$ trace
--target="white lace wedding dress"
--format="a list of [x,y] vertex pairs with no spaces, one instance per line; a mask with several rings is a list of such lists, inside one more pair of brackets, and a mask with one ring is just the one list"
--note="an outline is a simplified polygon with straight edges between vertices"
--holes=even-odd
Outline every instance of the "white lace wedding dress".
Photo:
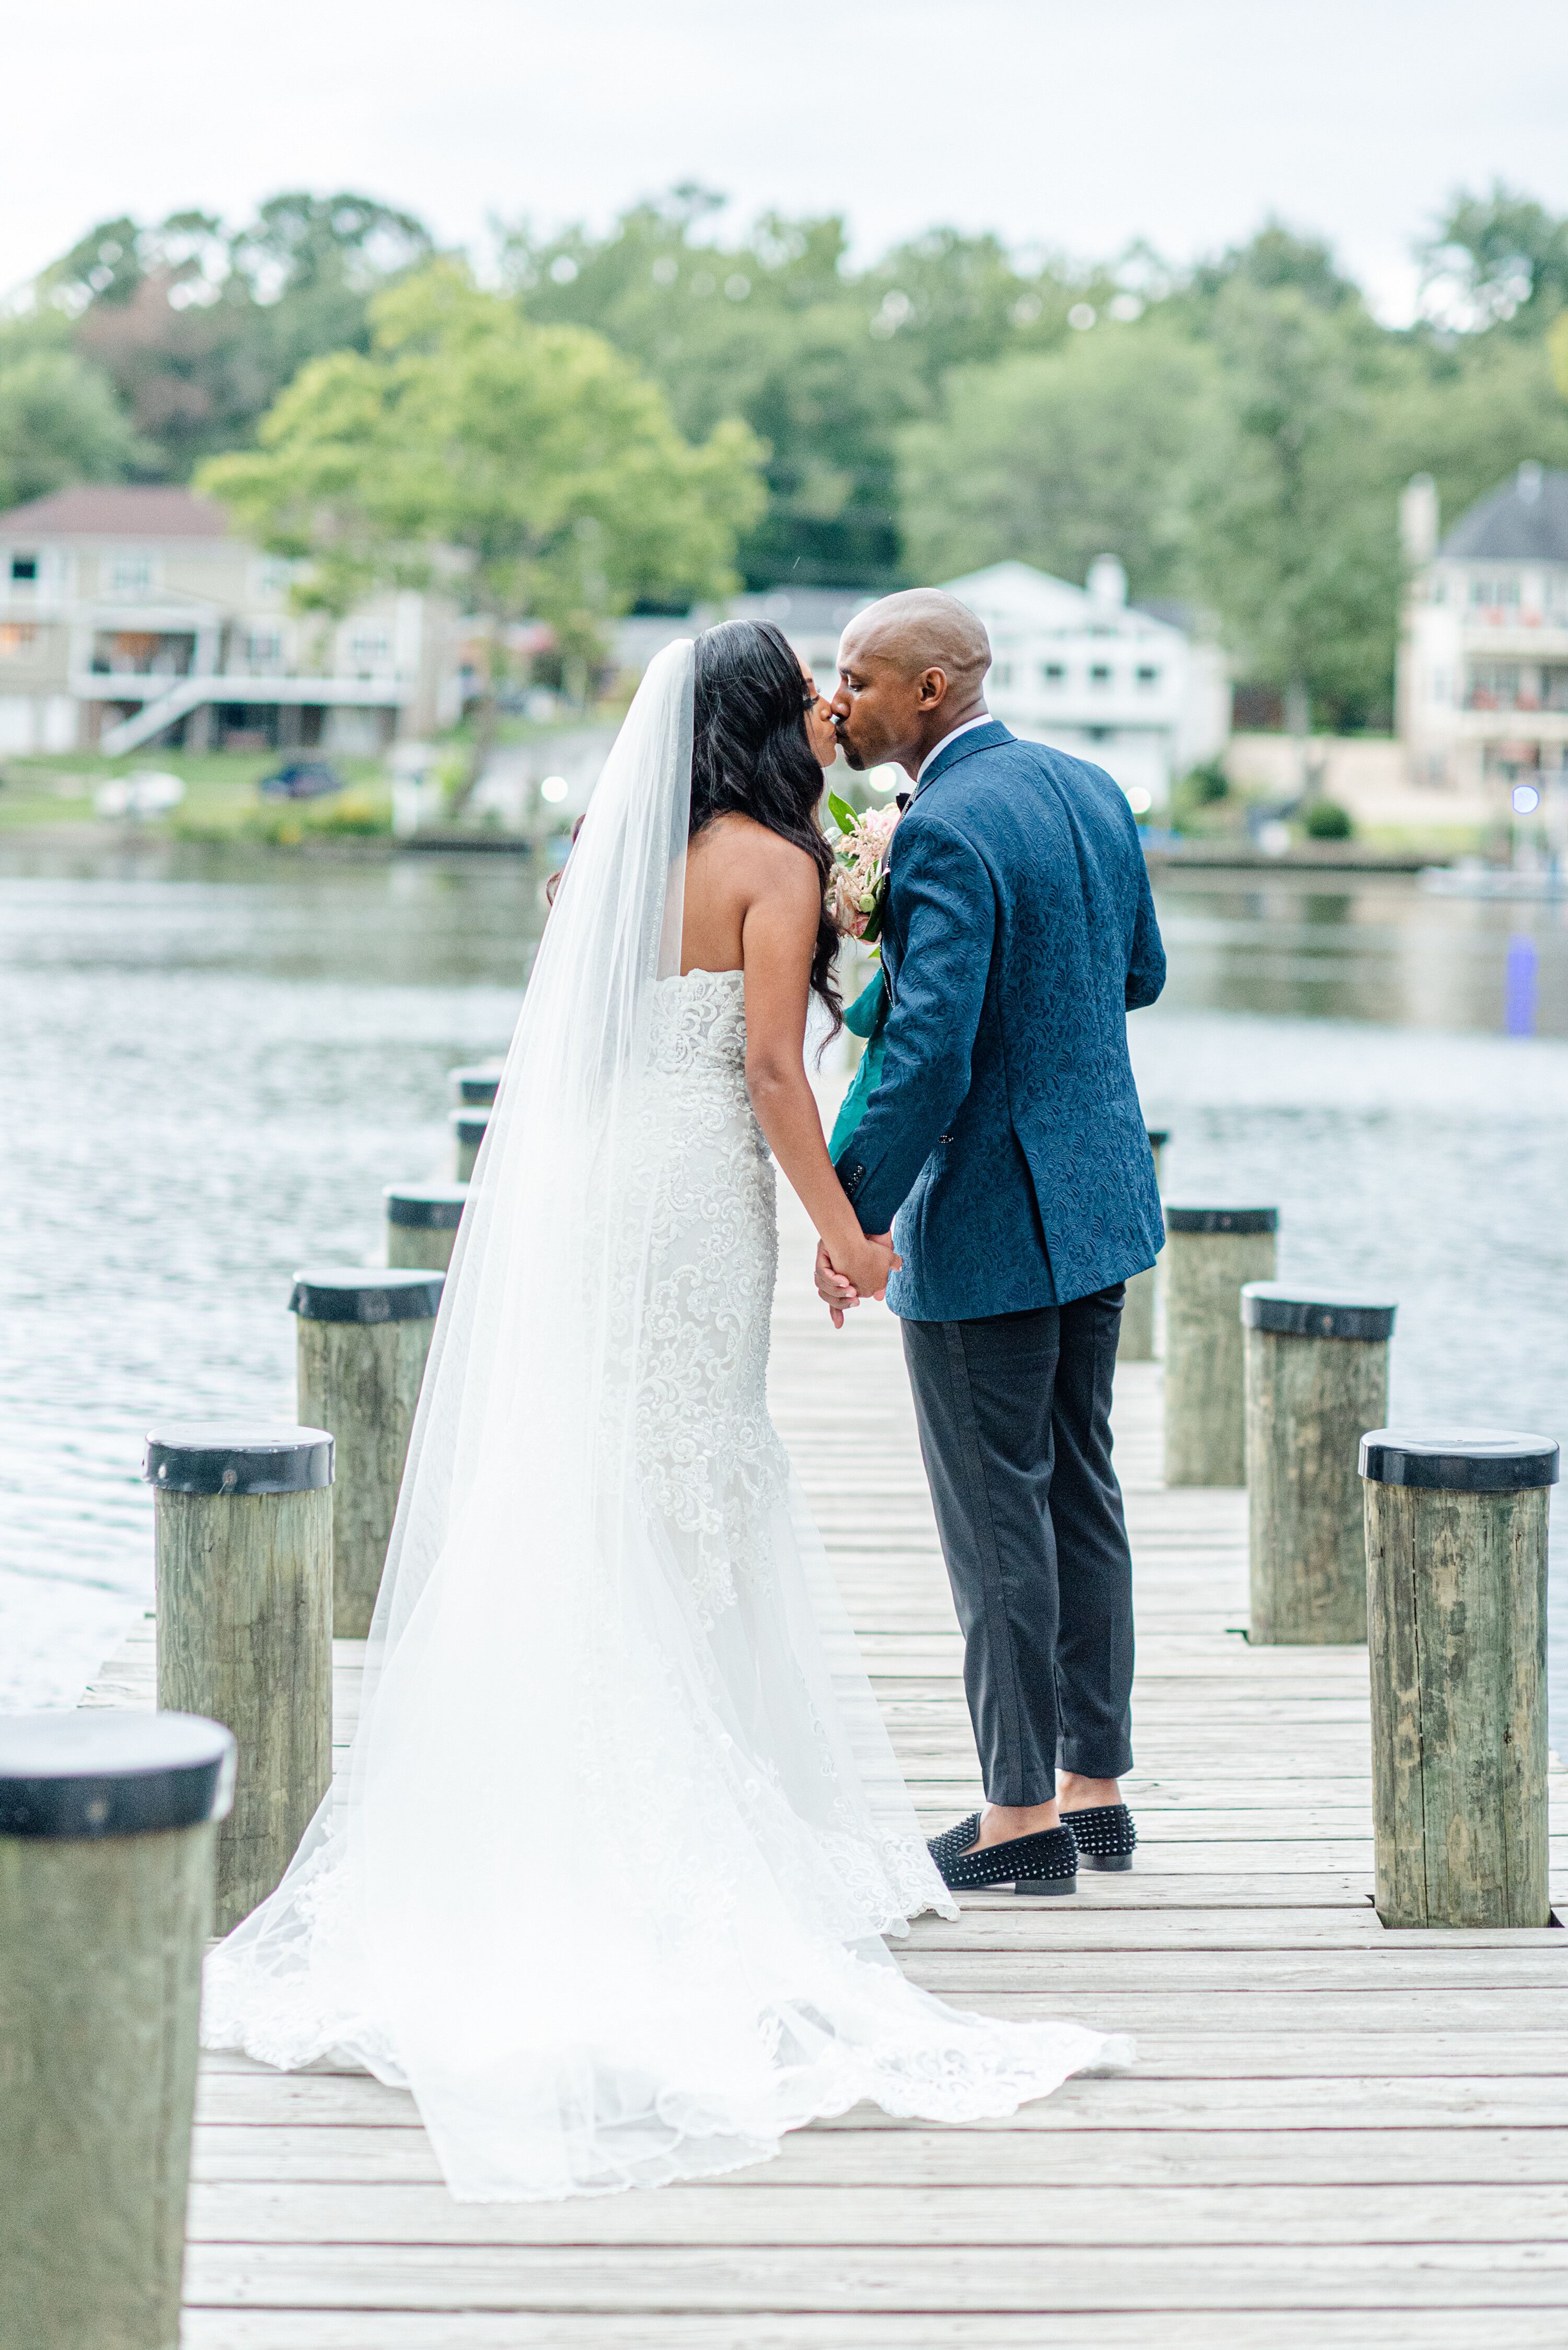
[[278,1890],[208,1960],[202,2038],[288,2067],[331,2056],[412,2088],[453,2194],[474,2200],[547,2198],[711,2174],[774,2153],[782,2132],[870,2097],[891,2113],[956,2121],[999,2114],[1128,2050],[1074,2023],[1002,2023],[961,2013],[906,1983],[880,1939],[925,1908],[957,1914],[926,1851],[830,1573],[767,1410],[765,1387],[776,1243],[774,1174],[745,1090],[742,974],[673,969],[690,765],[691,650],[677,646],[650,671],[601,783],[536,967],[449,1280],[367,1662],[367,1698],[350,1762]]

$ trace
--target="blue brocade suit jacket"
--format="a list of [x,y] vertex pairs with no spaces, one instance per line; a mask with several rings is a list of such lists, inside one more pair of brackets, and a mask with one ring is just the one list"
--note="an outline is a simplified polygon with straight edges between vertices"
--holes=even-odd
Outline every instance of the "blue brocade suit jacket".
[[1153,1264],[1164,1234],[1153,1161],[1127,1052],[1125,1014],[1158,997],[1167,969],[1141,844],[1126,795],[1102,770],[988,723],[938,752],[893,836],[882,950],[891,998],[880,1081],[836,1166],[865,1232],[893,1232],[905,1265],[890,1281],[888,1303],[903,1318],[948,1321],[1061,1305],[1116,1284]]

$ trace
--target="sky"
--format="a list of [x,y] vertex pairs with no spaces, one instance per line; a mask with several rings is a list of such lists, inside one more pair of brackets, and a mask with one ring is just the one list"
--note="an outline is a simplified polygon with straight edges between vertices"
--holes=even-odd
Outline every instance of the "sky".
[[258,200],[285,187],[354,188],[420,212],[445,242],[481,244],[491,216],[605,224],[623,204],[691,179],[730,195],[737,225],[763,209],[846,214],[860,257],[939,221],[1082,258],[1110,256],[1137,236],[1180,262],[1244,237],[1270,213],[1326,235],[1390,320],[1408,317],[1417,287],[1409,247],[1452,190],[1501,178],[1568,212],[1568,5],[1546,0],[846,0],[802,13],[739,0],[275,0],[239,9],[199,0],[55,0],[10,3],[5,27],[5,136],[0,143],[0,296],[14,291],[97,220],[128,212],[148,221],[195,204],[238,222]]

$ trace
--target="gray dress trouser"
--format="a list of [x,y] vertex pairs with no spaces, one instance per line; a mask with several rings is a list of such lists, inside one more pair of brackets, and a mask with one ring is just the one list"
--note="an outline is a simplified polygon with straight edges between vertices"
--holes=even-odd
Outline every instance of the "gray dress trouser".
[[1012,1807],[1051,1801],[1057,1766],[1090,1777],[1116,1778],[1131,1767],[1130,1697],[1134,1658],[1131,1567],[1120,1489],[1112,1465],[1109,1416],[1123,1292],[1120,1284],[1059,1306],[956,1322],[904,1321],[902,1327],[923,1456],[956,1608],[965,1640],[965,1685],[988,1801]]

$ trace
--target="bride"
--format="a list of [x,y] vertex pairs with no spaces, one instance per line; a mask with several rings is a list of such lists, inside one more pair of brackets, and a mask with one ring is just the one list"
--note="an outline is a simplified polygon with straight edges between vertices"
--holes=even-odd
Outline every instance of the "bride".
[[772,1149],[840,1268],[864,1295],[884,1288],[891,1253],[863,1238],[830,1163],[802,1060],[809,993],[834,1008],[817,801],[835,743],[828,714],[776,629],[733,621],[667,649],[649,668],[604,770],[536,959],[447,1282],[366,1659],[363,1707],[350,1757],[279,1887],[209,1959],[202,2038],[286,2068],[332,2057],[411,2090],[453,2195],[472,2201],[556,2198],[715,2174],[774,2154],[782,2133],[869,2097],[893,2114],[953,2121],[999,2115],[1127,2050],[1076,2024],[1000,2022],[960,2012],[907,1983],[880,1939],[925,1909],[957,1914],[924,1846],[829,1570],[766,1409],[765,1379],[776,1251]]

